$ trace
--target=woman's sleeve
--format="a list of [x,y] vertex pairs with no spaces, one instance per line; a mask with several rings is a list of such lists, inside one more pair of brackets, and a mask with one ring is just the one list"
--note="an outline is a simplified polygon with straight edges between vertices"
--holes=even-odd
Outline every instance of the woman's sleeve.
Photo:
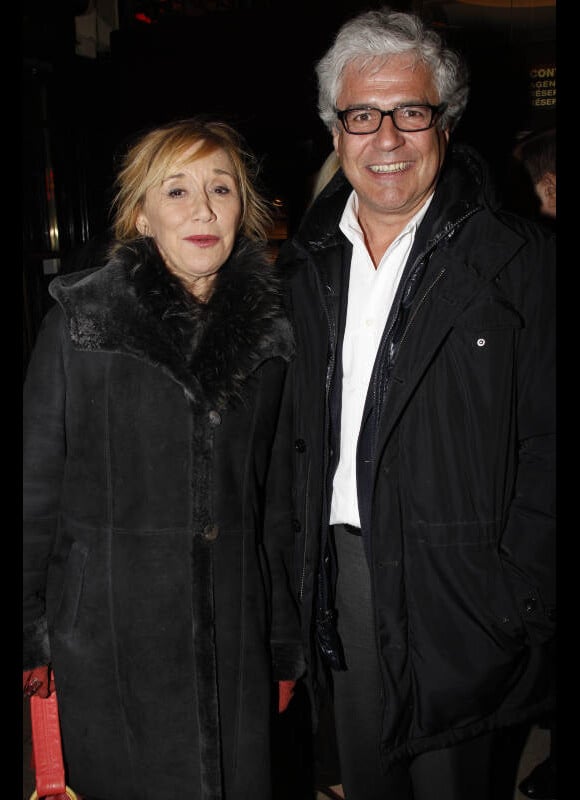
[[45,611],[45,588],[48,563],[55,535],[66,448],[64,419],[65,381],[62,344],[64,332],[61,310],[55,306],[47,314],[42,324],[30,359],[24,384],[23,415],[23,670],[50,663],[50,652]]
[[292,427],[291,410],[292,406],[287,369],[285,373],[286,387],[282,394],[275,441],[272,453],[267,490],[264,538],[271,576],[272,610],[271,640],[274,680],[293,680],[303,676],[305,665],[301,636],[300,616],[297,592],[296,547],[296,536],[293,523],[292,504]]

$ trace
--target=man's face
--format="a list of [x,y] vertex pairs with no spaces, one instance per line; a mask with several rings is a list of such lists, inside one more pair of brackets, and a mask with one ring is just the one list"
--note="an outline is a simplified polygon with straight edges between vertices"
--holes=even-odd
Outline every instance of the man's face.
[[[360,224],[389,216],[390,222],[403,224],[417,212],[432,193],[443,162],[448,142],[449,134],[440,130],[436,125],[426,131],[402,132],[396,129],[391,117],[384,117],[380,129],[373,134],[357,135],[348,134],[338,120],[333,135],[333,142],[344,172],[358,195]],[[337,105],[340,110],[358,106],[371,106],[384,110],[407,104],[438,104],[440,100],[429,70],[420,63],[415,64],[412,55],[397,55],[384,62],[377,58],[361,69],[355,62],[348,65],[344,73]]]

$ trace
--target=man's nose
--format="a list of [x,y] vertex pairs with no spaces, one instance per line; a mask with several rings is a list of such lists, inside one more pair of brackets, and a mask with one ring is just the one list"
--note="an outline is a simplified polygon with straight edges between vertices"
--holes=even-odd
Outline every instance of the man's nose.
[[382,123],[378,131],[375,132],[375,137],[385,146],[392,146],[398,144],[400,144],[404,137],[403,133],[397,129],[393,121],[392,115],[387,115],[382,118]]

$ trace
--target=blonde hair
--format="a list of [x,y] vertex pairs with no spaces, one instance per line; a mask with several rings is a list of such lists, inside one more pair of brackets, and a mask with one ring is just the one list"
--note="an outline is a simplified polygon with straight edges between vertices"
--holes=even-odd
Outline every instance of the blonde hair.
[[113,229],[117,245],[131,242],[141,236],[136,226],[137,218],[141,210],[148,190],[161,183],[171,165],[196,144],[202,145],[191,157],[192,162],[219,149],[224,151],[231,161],[241,200],[241,215],[239,231],[249,239],[257,241],[267,241],[272,219],[269,204],[254,185],[257,178],[257,161],[247,148],[240,134],[227,124],[220,121],[209,121],[201,117],[192,117],[157,127],[140,136],[130,147],[124,157],[116,179],[116,193],[112,202]]
[[312,204],[316,198],[334,176],[340,167],[340,162],[336,151],[332,150],[316,174],[310,200],[310,204]]

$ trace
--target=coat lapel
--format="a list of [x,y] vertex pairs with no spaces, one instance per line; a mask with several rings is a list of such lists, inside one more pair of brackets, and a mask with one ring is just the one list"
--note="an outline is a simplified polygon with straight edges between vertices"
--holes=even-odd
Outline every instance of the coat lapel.
[[[517,253],[523,243],[520,236],[506,232],[505,226],[498,226],[492,242],[486,239],[485,246],[464,247],[457,240],[449,251],[444,245],[439,253],[436,249],[432,256],[427,273],[417,294],[390,379],[387,398],[380,423],[378,449],[383,448],[402,412],[439,348],[461,314],[492,281],[508,260]],[[461,232],[465,242],[469,240],[469,228]]]
[[218,275],[215,292],[207,306],[198,304],[164,267],[153,244],[147,241],[122,248],[103,268],[62,276],[51,283],[50,292],[61,305],[67,317],[71,338],[76,347],[82,350],[126,353],[159,367],[183,388],[185,394],[195,405],[222,409],[239,399],[243,384],[264,359],[278,356],[290,361],[294,347],[290,326],[282,313],[278,281],[261,248],[243,239]]

